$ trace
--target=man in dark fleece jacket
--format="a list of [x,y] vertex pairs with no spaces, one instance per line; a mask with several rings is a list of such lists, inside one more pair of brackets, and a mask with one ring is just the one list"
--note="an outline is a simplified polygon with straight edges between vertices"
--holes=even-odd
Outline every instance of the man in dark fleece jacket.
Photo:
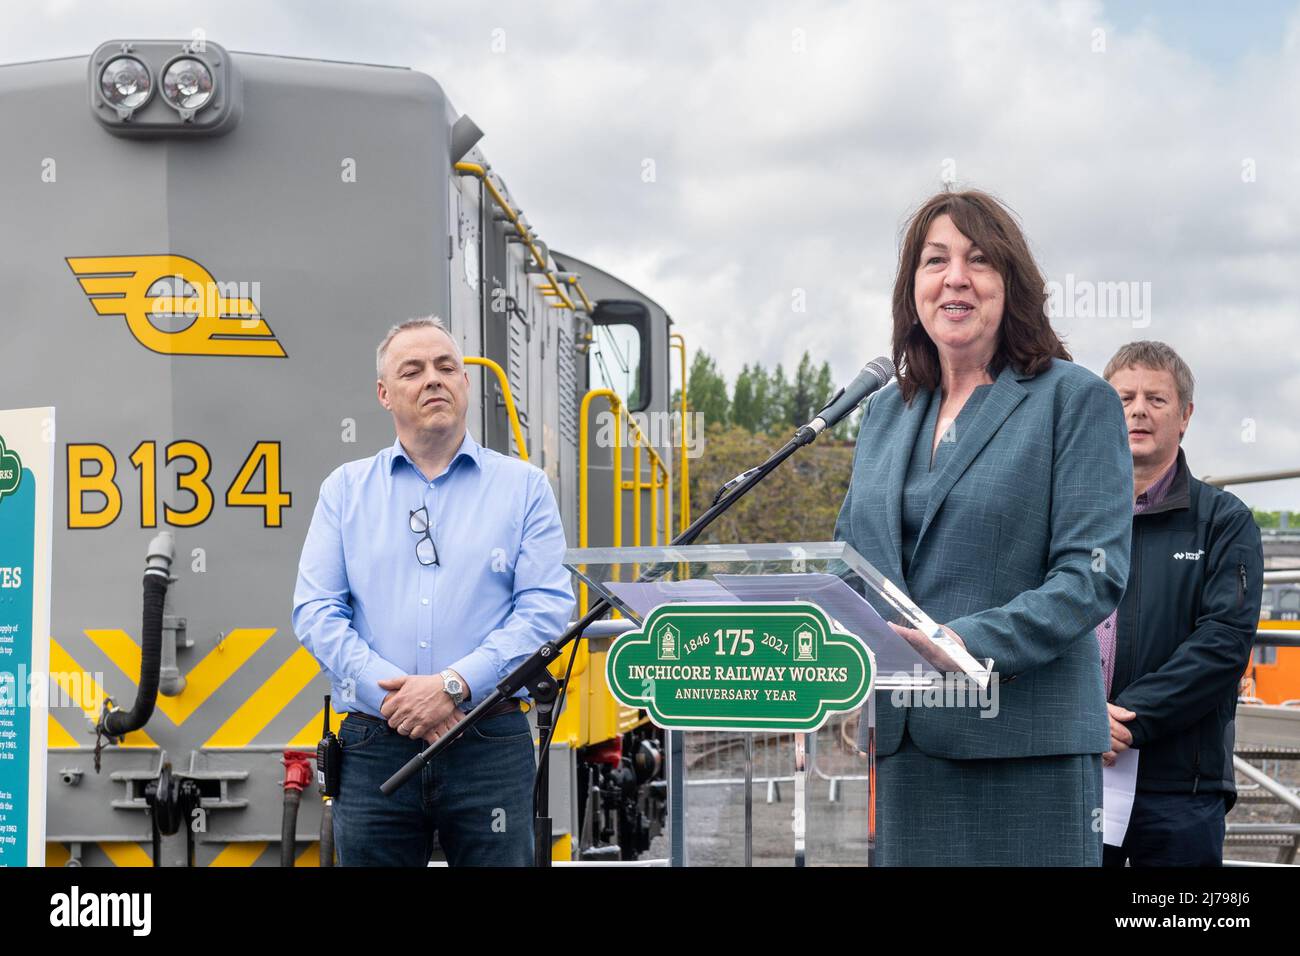
[[1179,444],[1192,414],[1193,376],[1172,348],[1160,342],[1133,342],[1118,350],[1103,373],[1123,400],[1134,467],[1134,522],[1129,583],[1117,612],[1097,628],[1111,722],[1111,751],[1102,759],[1109,765],[1121,750],[1137,748],[1139,764],[1133,812],[1122,846],[1104,846],[1105,866],[1221,866],[1226,813],[1236,798],[1230,750],[1224,736],[1234,718],[1239,680],[1248,663],[1261,603],[1263,562],[1261,539],[1251,511],[1233,495],[1192,478]]

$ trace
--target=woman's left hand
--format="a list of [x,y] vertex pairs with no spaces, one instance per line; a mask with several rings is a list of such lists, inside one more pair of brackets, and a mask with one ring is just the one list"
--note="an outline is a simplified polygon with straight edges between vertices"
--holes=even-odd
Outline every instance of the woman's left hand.
[[[892,630],[907,641],[930,665],[943,672],[964,672],[962,668],[939,646],[934,643],[921,631],[917,629],[898,625],[892,622],[887,622]],[[955,632],[945,625],[940,625],[943,632],[964,650],[965,646],[964,640]]]

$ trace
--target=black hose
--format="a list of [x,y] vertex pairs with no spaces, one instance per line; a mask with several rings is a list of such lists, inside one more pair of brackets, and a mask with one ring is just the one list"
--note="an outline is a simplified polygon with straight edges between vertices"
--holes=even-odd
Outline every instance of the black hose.
[[295,865],[296,853],[296,825],[301,796],[301,791],[294,787],[285,787],[284,794],[281,841],[280,845],[281,853],[281,867],[291,868]]
[[106,736],[117,738],[144,727],[154,712],[158,693],[161,663],[162,623],[164,604],[169,579],[165,573],[151,570],[145,573],[143,584],[143,616],[140,678],[134,704],[129,711],[118,710],[105,713],[101,718],[100,728]]
[[332,817],[333,800],[325,799],[322,804],[321,824],[319,848],[320,856],[319,866],[324,867],[334,867],[334,837]]

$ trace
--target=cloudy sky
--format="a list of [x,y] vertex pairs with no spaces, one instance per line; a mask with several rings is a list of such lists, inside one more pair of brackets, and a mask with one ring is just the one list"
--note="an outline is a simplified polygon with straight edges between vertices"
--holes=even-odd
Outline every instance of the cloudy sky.
[[[1164,340],[1182,352],[1197,376],[1196,411],[1185,445],[1195,474],[1300,468],[1300,121],[1300,3],[1116,2],[628,2],[552,0],[464,4],[441,2],[82,2],[54,1],[0,7],[0,63],[86,53],[110,36],[185,37],[197,28],[229,49],[411,66],[431,74],[486,132],[482,147],[550,246],[599,263],[664,304],[692,345],[712,352],[730,379],[746,361],[794,364],[805,348],[845,380],[867,359],[888,351],[888,305],[900,228],[908,212],[948,180],[993,191],[1019,214],[1046,274],[1069,292],[1055,321],[1078,361],[1099,371],[1118,344],[1142,337]],[[1300,509],[1300,480],[1233,488],[1255,507]],[[1084,297],[1130,282],[1124,315]]]

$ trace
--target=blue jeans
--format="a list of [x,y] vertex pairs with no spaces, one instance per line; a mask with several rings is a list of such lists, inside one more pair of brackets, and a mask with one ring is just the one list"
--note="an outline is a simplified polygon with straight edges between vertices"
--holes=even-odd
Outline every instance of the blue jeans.
[[380,792],[379,785],[425,748],[426,743],[400,735],[384,722],[348,715],[338,733],[342,751],[340,790],[333,809],[335,843],[340,866],[425,867],[431,855],[435,832],[451,866],[530,866],[533,862],[533,807],[534,745],[528,721],[521,711],[486,718],[467,731],[388,797]]
[[1103,865],[1110,867],[1122,867],[1126,859],[1132,867],[1221,867],[1226,826],[1226,801],[1222,792],[1196,793],[1173,793],[1137,790],[1123,847],[1105,845]]

